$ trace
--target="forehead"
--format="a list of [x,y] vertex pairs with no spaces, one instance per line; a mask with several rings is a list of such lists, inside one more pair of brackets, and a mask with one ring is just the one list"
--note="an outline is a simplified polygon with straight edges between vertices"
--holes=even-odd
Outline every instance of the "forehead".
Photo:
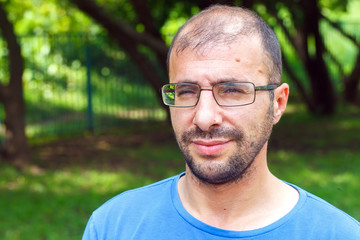
[[255,82],[254,78],[264,77],[266,70],[264,62],[264,53],[260,39],[254,37],[250,38],[245,38],[226,46],[219,46],[197,50],[187,49],[177,53],[175,49],[171,54],[169,66],[169,76],[170,82],[194,82],[198,83],[206,81],[213,85],[219,81],[234,80]]

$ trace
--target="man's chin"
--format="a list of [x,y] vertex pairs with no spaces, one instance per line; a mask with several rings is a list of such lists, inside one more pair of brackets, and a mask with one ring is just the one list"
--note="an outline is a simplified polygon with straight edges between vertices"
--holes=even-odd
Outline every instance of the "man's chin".
[[223,185],[228,184],[237,180],[233,178],[233,177],[217,173],[217,174],[206,172],[207,173],[203,172],[199,173],[200,172],[193,172],[192,170],[192,174],[202,183],[208,185]]
[[203,183],[207,184],[218,185],[225,184],[229,182],[234,181],[234,174],[233,169],[230,169],[230,166],[220,160],[216,160],[216,158],[212,159],[196,160],[187,161],[187,165],[190,170],[195,177]]

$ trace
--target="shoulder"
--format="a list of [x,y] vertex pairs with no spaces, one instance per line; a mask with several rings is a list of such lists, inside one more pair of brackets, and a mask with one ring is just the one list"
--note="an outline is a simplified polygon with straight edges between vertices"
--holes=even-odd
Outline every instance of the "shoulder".
[[170,198],[171,193],[171,189],[173,182],[177,180],[178,176],[174,176],[158,182],[142,187],[126,191],[116,196],[104,203],[104,204],[94,211],[93,215],[96,217],[99,216],[119,214],[124,211],[127,211],[131,209],[138,210],[147,206],[151,202],[160,202],[167,198]]
[[139,188],[123,192],[104,203],[104,204],[94,211],[87,225],[83,239],[116,239],[120,236],[124,236],[123,239],[131,239],[130,235],[146,221],[149,226],[148,220],[154,219],[155,220],[159,219],[171,209],[172,203],[171,196],[173,187],[179,176],[175,176],[170,178]]
[[360,223],[352,217],[343,211],[337,208],[326,201],[298,187],[294,186],[300,193],[300,201],[302,201],[301,206],[296,214],[298,218],[302,219],[303,225],[309,229],[313,229],[317,231],[322,231],[328,233],[335,234],[336,236],[349,237],[346,239],[360,239]]
[[315,214],[321,213],[322,218],[323,217],[329,217],[329,220],[332,221],[340,219],[343,221],[352,222],[360,226],[358,221],[357,221],[352,217],[348,214],[331,204],[323,199],[308,192],[305,192],[307,197],[306,198],[306,206],[314,211],[311,211]]

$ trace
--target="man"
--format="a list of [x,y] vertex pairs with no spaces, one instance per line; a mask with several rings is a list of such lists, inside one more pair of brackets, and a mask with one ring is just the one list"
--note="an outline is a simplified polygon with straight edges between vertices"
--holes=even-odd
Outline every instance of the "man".
[[175,135],[186,162],[186,172],[179,175],[145,187],[125,192],[107,202],[92,214],[84,234],[83,239],[265,239],[345,239],[360,240],[360,224],[356,220],[322,200],[298,187],[284,182],[272,175],[268,168],[266,156],[268,141],[273,125],[277,123],[285,110],[290,89],[286,83],[281,84],[281,52],[276,36],[266,23],[253,12],[241,8],[221,6],[213,6],[190,19],[179,31],[174,39],[169,52],[169,83],[162,88],[164,103],[170,106],[171,119]]

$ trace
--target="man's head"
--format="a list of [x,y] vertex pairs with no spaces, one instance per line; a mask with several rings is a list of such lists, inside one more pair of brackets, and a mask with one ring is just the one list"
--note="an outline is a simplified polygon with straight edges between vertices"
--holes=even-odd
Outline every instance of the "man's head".
[[247,9],[236,7],[223,6],[219,5],[214,5],[189,19],[179,30],[173,40],[168,53],[167,63],[169,68],[171,54],[178,54],[188,48],[192,49],[200,54],[204,53],[215,46],[225,46],[231,44],[240,39],[252,36],[257,36],[261,41],[261,46],[263,49],[264,59],[269,71],[269,83],[273,83],[280,84],[282,68],[281,51],[277,37],[273,31],[264,20],[255,13]]
[[[216,6],[204,11],[190,19],[180,30],[174,39],[169,55],[169,75],[170,83],[165,94],[174,101],[170,110],[173,127],[177,140],[186,160],[188,170],[200,181],[210,184],[222,184],[237,181],[256,168],[256,159],[263,159],[262,166],[266,163],[266,148],[273,124],[277,123],[285,109],[288,95],[288,87],[285,83],[273,90],[274,84],[280,85],[281,71],[281,55],[278,42],[272,30],[257,15],[245,9],[220,6]],[[261,91],[265,89],[270,91]]]

